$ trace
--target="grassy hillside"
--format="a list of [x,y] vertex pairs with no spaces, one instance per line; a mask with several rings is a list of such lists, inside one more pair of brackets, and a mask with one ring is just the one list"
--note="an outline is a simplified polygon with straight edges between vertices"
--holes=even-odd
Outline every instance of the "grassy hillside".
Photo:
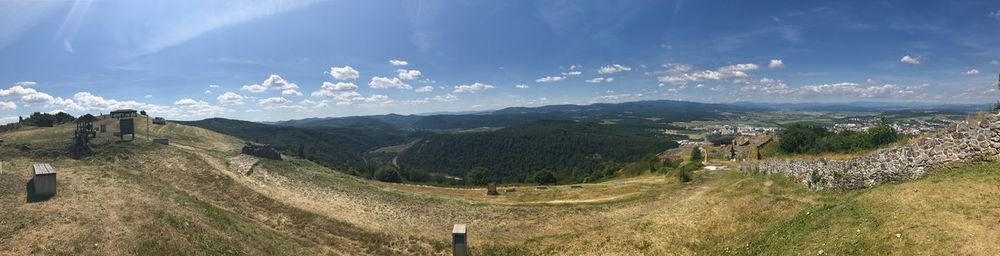
[[678,146],[674,141],[619,126],[567,121],[539,121],[531,124],[512,127],[490,132],[484,132],[432,135],[409,147],[399,156],[399,163],[402,167],[463,177],[474,167],[484,167],[490,179],[500,182],[524,182],[530,174],[545,170],[555,172],[556,176],[565,183],[581,182],[585,179],[598,180],[606,177],[605,167],[636,161],[648,154],[654,154]]
[[[151,127],[149,137],[171,137],[171,146],[149,144],[142,128],[139,140],[125,144],[101,134],[94,144],[96,155],[80,160],[69,159],[63,149],[70,141],[70,127],[28,128],[0,134],[7,141],[0,149],[4,172],[0,176],[0,251],[14,255],[39,254],[75,255],[166,254],[199,255],[240,254],[294,255],[307,254],[388,255],[448,255],[451,224],[469,223],[469,242],[477,255],[757,255],[819,254],[830,255],[932,254],[993,255],[1000,247],[1000,162],[987,162],[934,171],[925,179],[849,192],[807,190],[781,177],[742,174],[730,171],[697,171],[692,182],[681,184],[672,175],[643,175],[573,188],[555,185],[543,191],[523,186],[497,196],[486,196],[483,190],[382,183],[350,176],[293,156],[282,162],[236,156],[241,140],[199,128],[172,124]],[[50,162],[59,172],[59,192],[53,199],[28,203],[24,190],[31,162]]]

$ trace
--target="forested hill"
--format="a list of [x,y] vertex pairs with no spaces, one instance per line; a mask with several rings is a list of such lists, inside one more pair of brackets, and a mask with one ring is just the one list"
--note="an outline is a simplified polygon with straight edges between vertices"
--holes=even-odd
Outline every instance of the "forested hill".
[[608,104],[602,103],[587,105],[554,105],[538,107],[513,107],[494,111],[468,114],[448,114],[423,116],[415,115],[396,115],[396,114],[331,118],[315,118],[277,122],[281,125],[308,127],[322,126],[329,127],[387,126],[408,130],[459,130],[486,127],[508,127],[526,124],[540,120],[579,120],[592,121],[611,118],[631,118],[636,119],[653,118],[668,121],[683,121],[717,119],[725,112],[747,111],[755,108],[729,105],[663,100]]
[[365,129],[355,128],[320,127],[314,128],[273,125],[244,121],[219,118],[214,118],[197,121],[179,122],[183,124],[200,127],[226,134],[246,140],[254,141],[273,145],[286,154],[304,157],[318,162],[327,166],[334,167],[350,172],[365,168],[365,155],[368,151],[382,147],[407,143],[422,135],[423,133],[374,128],[369,127]]
[[465,177],[465,173],[477,166],[483,168],[490,179],[502,182],[522,182],[535,173],[545,170],[552,171],[561,183],[600,179],[607,175],[605,167],[639,160],[646,154],[656,153],[677,146],[674,141],[646,134],[640,130],[613,125],[604,125],[587,122],[559,121],[538,121],[530,124],[486,132],[429,135],[403,152],[398,159],[402,168]]

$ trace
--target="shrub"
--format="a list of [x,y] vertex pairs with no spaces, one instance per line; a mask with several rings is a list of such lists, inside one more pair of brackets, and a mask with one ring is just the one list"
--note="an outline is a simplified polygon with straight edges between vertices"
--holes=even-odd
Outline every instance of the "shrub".
[[489,173],[485,168],[481,167],[474,167],[466,173],[466,181],[468,185],[483,185],[487,184],[490,180]]
[[547,170],[543,170],[533,174],[529,177],[528,181],[541,185],[552,184],[556,184],[557,180],[555,176],[552,172]]
[[395,168],[386,166],[385,166],[376,170],[374,174],[374,178],[380,181],[389,182],[393,182],[397,183],[402,181],[400,177],[399,171]]

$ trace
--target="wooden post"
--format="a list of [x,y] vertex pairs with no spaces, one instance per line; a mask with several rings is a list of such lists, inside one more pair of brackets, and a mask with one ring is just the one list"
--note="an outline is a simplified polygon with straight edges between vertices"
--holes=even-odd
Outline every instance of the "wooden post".
[[467,243],[467,237],[466,224],[455,224],[453,228],[452,239],[453,237],[453,256],[467,256],[470,254]]

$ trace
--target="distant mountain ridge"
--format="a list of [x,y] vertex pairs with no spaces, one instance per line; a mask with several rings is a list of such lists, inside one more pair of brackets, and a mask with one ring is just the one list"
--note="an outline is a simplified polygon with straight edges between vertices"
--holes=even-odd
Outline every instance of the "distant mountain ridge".
[[407,130],[441,130],[508,127],[525,124],[540,120],[584,120],[611,119],[626,117],[637,118],[656,118],[677,121],[685,121],[714,118],[718,118],[724,112],[763,111],[839,111],[872,112],[907,110],[935,110],[969,112],[989,109],[991,104],[953,104],[931,103],[881,102],[827,103],[769,103],[747,102],[723,103],[706,103],[666,100],[655,100],[617,103],[598,103],[586,105],[576,105],[568,104],[533,107],[512,107],[490,111],[442,112],[406,115],[392,114],[342,117],[312,118],[274,122],[269,124],[303,127],[368,127],[391,128]]
[[630,117],[645,118],[655,118],[671,120],[694,120],[720,117],[721,112],[754,110],[754,108],[731,105],[666,100],[617,103],[601,103],[586,105],[552,105],[537,107],[513,107],[492,111],[477,112],[465,114],[405,115],[392,114],[325,118],[312,118],[277,122],[274,124],[301,127],[325,126],[330,127],[390,127],[409,130],[433,130],[466,129],[489,127],[507,127],[525,124],[540,120],[577,120]]

